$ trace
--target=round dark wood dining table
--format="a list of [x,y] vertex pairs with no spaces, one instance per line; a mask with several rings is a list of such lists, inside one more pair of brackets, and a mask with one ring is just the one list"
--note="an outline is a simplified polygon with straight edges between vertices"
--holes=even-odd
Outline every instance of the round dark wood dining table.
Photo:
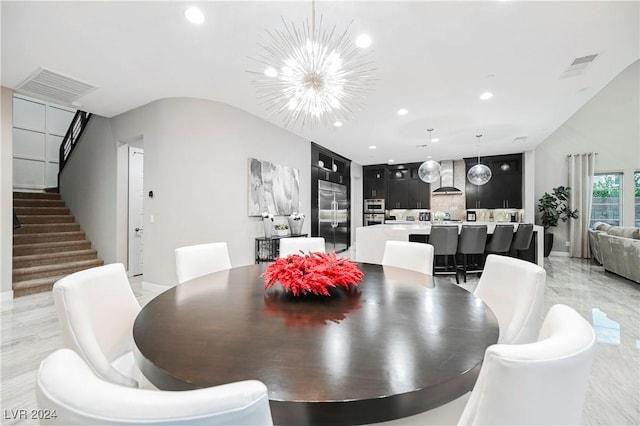
[[268,264],[248,265],[210,274],[171,288],[150,301],[139,313],[133,328],[136,362],[145,376],[162,390],[183,390],[207,387],[248,379],[260,380],[267,385],[274,425],[349,425],[373,423],[405,417],[432,409],[459,397],[473,388],[487,347],[497,342],[499,330],[496,318],[486,304],[465,289],[420,273],[386,266],[358,263],[364,277],[357,287],[333,289],[331,296],[292,296],[277,284],[266,291],[260,275]]

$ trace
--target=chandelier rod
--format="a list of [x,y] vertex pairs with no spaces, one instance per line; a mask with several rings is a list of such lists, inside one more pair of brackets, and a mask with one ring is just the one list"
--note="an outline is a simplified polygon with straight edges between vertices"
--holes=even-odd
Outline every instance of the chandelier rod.
[[312,5],[312,13],[311,32],[311,40],[312,42],[315,41],[315,0],[313,0],[311,1]]
[[480,162],[480,153],[479,144],[480,138],[484,135],[480,134],[476,134],[478,135],[475,135],[477,139],[477,163],[479,166]]

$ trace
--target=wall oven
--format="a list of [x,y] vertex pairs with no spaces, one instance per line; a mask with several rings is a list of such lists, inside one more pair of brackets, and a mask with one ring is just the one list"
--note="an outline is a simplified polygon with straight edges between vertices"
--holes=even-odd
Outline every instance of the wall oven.
[[364,213],[375,214],[385,214],[385,199],[364,199]]
[[369,226],[373,225],[384,224],[385,218],[385,217],[384,213],[376,213],[374,214],[364,214],[364,226]]

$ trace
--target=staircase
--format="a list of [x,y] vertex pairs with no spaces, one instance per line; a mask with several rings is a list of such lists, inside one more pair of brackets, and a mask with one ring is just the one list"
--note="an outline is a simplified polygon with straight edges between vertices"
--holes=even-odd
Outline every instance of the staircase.
[[13,285],[14,297],[26,295],[50,290],[55,282],[68,274],[105,264],[102,260],[98,259],[96,250],[91,249],[91,242],[85,239],[85,233],[83,233],[58,193],[38,193],[14,192],[13,197],[14,208],[22,227],[14,229],[13,242]]

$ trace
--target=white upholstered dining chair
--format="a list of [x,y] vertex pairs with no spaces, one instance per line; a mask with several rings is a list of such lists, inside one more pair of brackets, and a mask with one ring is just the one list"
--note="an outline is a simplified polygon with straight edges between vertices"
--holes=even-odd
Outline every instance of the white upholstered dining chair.
[[495,344],[487,348],[478,378],[472,391],[440,407],[412,416],[375,424],[384,426],[472,425],[580,425],[595,346],[595,334],[590,324],[573,309],[565,305],[554,305],[546,316],[535,342],[523,344]]
[[109,383],[96,376],[82,359],[74,352],[68,349],[61,349],[49,355],[41,364],[36,381],[38,408],[57,415],[54,419],[42,420],[40,424],[77,425],[131,425],[135,424],[154,425],[273,425],[266,386],[260,381],[248,380],[195,390],[181,391],[166,391],[128,388]]
[[232,268],[226,242],[217,242],[186,246],[175,249],[176,267],[176,271],[179,284],[180,283],[212,273]]
[[434,249],[432,245],[423,243],[404,241],[393,241],[389,240],[385,242],[385,247],[382,261],[382,265],[396,267],[415,271],[430,275],[433,275],[433,265]]
[[292,254],[301,254],[300,251],[304,252],[305,254],[311,252],[325,252],[325,239],[322,237],[295,237],[291,238],[282,238],[279,242],[279,257],[285,257]]
[[542,321],[546,273],[544,269],[533,263],[505,256],[493,255],[487,256],[483,272],[474,293],[478,297],[489,306],[497,318],[500,331],[498,343],[513,344],[529,343],[535,341],[538,335]]
[[589,374],[595,348],[595,334],[590,324],[573,309],[565,305],[554,305],[546,316],[537,340],[532,343],[516,345],[495,344],[487,348],[479,376],[459,421],[460,425],[580,425],[589,378]]
[[61,330],[63,346],[72,349],[80,355],[97,375],[110,382],[126,386],[137,387],[144,381],[141,373],[136,367],[132,351],[133,347],[132,329],[136,317],[140,310],[140,306],[131,288],[123,264],[109,264],[102,266],[74,273],[57,281],[53,287],[53,296]]

